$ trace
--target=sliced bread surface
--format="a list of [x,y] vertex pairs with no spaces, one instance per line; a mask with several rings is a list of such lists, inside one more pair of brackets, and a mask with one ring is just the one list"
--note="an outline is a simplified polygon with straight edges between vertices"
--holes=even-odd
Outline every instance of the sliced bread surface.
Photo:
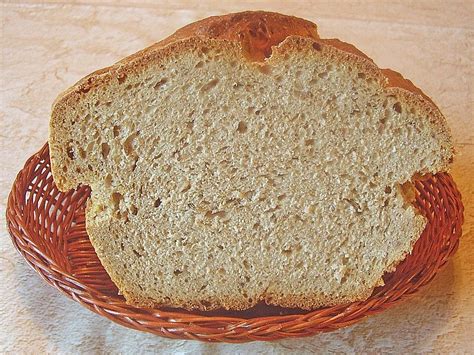
[[129,303],[144,306],[168,306],[207,310],[219,308],[246,309],[261,301],[275,305],[308,309],[368,298],[375,286],[383,284],[382,275],[396,266],[411,250],[427,222],[412,205],[413,191],[411,181],[422,175],[447,170],[453,156],[452,140],[444,118],[430,99],[397,73],[379,69],[369,58],[350,45],[337,40],[320,39],[313,23],[297,18],[266,12],[247,12],[209,18],[185,27],[171,37],[87,77],[58,97],[52,111],[49,142],[53,177],[59,189],[68,190],[82,184],[91,185],[92,194],[87,207],[86,224],[89,237],[105,269]]

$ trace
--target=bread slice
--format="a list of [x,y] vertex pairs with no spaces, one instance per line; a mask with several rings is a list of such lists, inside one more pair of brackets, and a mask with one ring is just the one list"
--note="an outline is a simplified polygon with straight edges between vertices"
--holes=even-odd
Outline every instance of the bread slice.
[[87,206],[87,230],[100,261],[129,303],[141,306],[169,306],[193,309],[246,309],[261,301],[275,305],[307,309],[365,299],[382,280],[382,274],[393,269],[411,250],[427,222],[412,205],[411,181],[421,175],[447,170],[453,156],[452,140],[444,117],[430,99],[395,72],[379,69],[371,60],[348,43],[318,38],[316,25],[301,19],[268,12],[247,12],[209,18],[184,27],[169,38],[85,78],[57,98],[52,110],[49,142],[53,177],[60,190],[74,189],[80,184],[89,184],[93,192]]

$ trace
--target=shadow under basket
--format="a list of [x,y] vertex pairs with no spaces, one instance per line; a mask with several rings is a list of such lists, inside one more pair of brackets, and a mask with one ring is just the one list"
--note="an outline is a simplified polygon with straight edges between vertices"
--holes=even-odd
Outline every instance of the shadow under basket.
[[399,264],[394,272],[384,275],[385,285],[375,289],[370,298],[364,301],[341,305],[321,308],[311,311],[258,305],[252,309],[236,312],[227,311],[193,312],[177,309],[147,309],[127,305],[101,264],[90,242],[85,229],[85,206],[91,190],[86,186],[66,193],[58,191],[51,176],[48,145],[46,143],[41,150],[30,158],[17,176],[8,199],[6,218],[9,231],[14,245],[27,262],[45,281],[88,309],[124,326],[170,338],[183,339],[193,339],[212,342],[226,342],[269,341],[283,338],[300,337],[331,331],[353,324],[368,316],[381,312],[414,293],[429,282],[457,249],[463,220],[463,207],[460,194],[450,175],[446,173],[439,173],[416,183],[416,206],[427,219],[428,223],[422,235],[415,245],[412,254]]

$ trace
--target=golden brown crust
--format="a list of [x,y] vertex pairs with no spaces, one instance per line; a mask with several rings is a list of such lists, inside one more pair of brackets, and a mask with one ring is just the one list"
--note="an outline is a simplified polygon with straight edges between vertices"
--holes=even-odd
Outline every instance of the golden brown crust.
[[358,56],[368,60],[372,62],[373,64],[373,60],[354,46],[354,45],[342,41],[338,39],[321,39],[320,41],[325,44],[330,45],[338,49]]
[[222,16],[213,16],[186,26],[179,30],[172,36],[174,40],[195,36],[205,38],[218,39],[236,42],[240,44],[251,60],[257,61],[261,61],[270,56],[272,51],[272,47],[277,45],[290,36],[298,36],[318,39],[317,28],[316,24],[303,19],[271,12],[257,11],[256,12],[248,11],[246,12],[229,14]]
[[435,106],[434,102],[409,80],[405,78],[399,73],[393,70],[389,69],[381,69],[382,72],[387,79],[389,87],[395,87],[403,89],[411,92],[415,94],[420,95],[431,103]]

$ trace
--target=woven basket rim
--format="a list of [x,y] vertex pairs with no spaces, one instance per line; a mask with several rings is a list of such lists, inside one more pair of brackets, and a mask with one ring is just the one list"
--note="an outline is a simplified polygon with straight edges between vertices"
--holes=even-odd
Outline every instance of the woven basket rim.
[[[18,173],[8,198],[6,214],[7,226],[14,246],[34,270],[39,273],[46,282],[87,308],[115,322],[131,328],[171,338],[200,340],[214,342],[243,342],[257,340],[272,340],[290,337],[301,337],[334,330],[353,324],[370,315],[378,313],[392,306],[427,284],[454,253],[458,245],[463,219],[463,207],[460,194],[450,175],[446,173],[437,174],[425,180],[416,182],[417,193],[417,205],[429,221],[412,254],[398,266],[395,272],[388,275],[385,286],[377,288],[368,300],[348,304],[322,308],[311,311],[282,309],[278,307],[266,307],[256,317],[252,310],[240,312],[194,312],[179,310],[138,308],[126,304],[111,281],[104,281],[105,273],[90,245],[84,226],[83,208],[90,192],[89,188],[85,186],[67,193],[61,193],[56,188],[50,172],[48,143],[28,159],[23,169]],[[73,269],[71,257],[95,266],[84,269]],[[68,227],[67,238],[62,236]],[[417,265],[417,260],[426,264]]]

